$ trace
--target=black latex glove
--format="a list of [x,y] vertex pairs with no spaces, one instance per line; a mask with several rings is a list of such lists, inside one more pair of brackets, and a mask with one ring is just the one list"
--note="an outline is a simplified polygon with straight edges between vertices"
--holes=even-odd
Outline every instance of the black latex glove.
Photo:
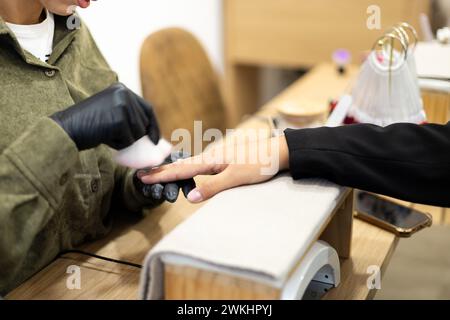
[[[157,204],[167,201],[173,203],[176,201],[179,195],[180,188],[186,198],[191,191],[196,188],[195,180],[191,178],[191,179],[162,184],[145,185],[137,176],[137,171],[134,177],[134,182],[135,186],[145,197],[153,200]],[[181,152],[174,152],[168,157],[162,165],[169,164],[175,162],[179,159],[184,159],[190,156]]]
[[151,141],[155,144],[159,143],[160,135],[159,128],[156,117],[151,106],[143,99],[130,90],[121,83],[117,83],[95,95],[63,111],[56,113],[49,117],[61,126],[75,143],[80,151],[90,149],[105,144],[117,150],[123,149],[131,145],[144,136],[148,135]]

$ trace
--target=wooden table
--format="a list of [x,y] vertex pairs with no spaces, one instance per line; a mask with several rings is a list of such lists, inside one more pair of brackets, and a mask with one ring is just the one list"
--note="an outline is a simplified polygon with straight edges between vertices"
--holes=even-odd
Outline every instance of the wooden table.
[[[58,259],[8,295],[8,299],[137,299],[140,269],[119,265],[76,254],[68,254]],[[101,255],[140,264],[149,250],[167,233],[197,210],[202,205],[192,205],[181,197],[176,204],[165,204],[149,212],[145,219],[139,220],[132,217],[120,217],[115,228],[109,236],[101,240],[86,244],[79,249]],[[341,270],[341,285],[327,294],[325,299],[365,299],[374,297],[375,290],[369,290],[366,283],[369,276],[368,271],[369,266],[379,266],[383,272],[389,262],[398,240],[394,235],[362,221],[355,219],[353,228],[351,258],[342,261]],[[327,103],[329,98],[336,98],[343,92],[355,75],[357,69],[351,68],[345,76],[339,76],[330,65],[321,65],[295,83],[263,108],[258,117],[254,117],[242,124],[241,128],[252,128],[264,125],[261,116],[273,115],[277,106],[284,103],[301,102],[305,98],[308,102]],[[65,272],[70,265],[79,266],[81,271],[81,290],[68,290],[66,284],[70,274]]]
[[[267,66],[294,70],[308,68],[318,64],[331,61],[332,54],[336,49],[345,48],[352,53],[354,63],[359,63],[363,53],[371,49],[375,41],[387,29],[399,22],[406,21],[414,25],[419,33],[419,13],[429,13],[430,0],[321,0],[224,0],[225,64],[225,87],[229,110],[229,118],[232,125],[238,123],[243,115],[255,112],[258,106],[259,97],[258,90],[259,68]],[[371,15],[368,8],[374,5],[379,6],[381,13],[381,28],[369,30],[367,21]]]

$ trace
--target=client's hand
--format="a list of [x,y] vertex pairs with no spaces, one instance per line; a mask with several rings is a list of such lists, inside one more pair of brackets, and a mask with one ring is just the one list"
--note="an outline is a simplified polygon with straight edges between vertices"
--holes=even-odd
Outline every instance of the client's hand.
[[[149,170],[138,170],[135,175],[134,180],[134,184],[136,189],[143,195],[147,198],[153,199],[156,204],[166,201],[173,203],[177,200],[179,193],[180,188],[187,199],[188,194],[196,187],[195,180],[191,178],[180,180],[178,179],[174,180],[170,180],[159,183],[147,184],[140,180],[137,176],[141,176]],[[186,155],[181,152],[174,152],[166,159],[163,165],[168,165],[181,159],[189,157],[189,155]]]
[[159,167],[146,172],[138,172],[138,177],[146,184],[156,184],[189,179],[198,175],[212,175],[203,180],[204,181],[187,195],[190,202],[197,203],[208,199],[220,192],[237,186],[260,183],[270,179],[281,170],[288,169],[288,149],[285,137],[282,136],[256,142],[251,142],[240,144],[234,142],[220,143],[208,149],[202,154],[191,158],[178,160],[177,162]]

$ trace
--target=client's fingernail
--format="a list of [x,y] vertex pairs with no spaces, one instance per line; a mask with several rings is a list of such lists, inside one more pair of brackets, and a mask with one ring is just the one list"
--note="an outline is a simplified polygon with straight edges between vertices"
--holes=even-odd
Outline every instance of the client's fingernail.
[[187,198],[189,202],[196,203],[203,201],[203,197],[201,193],[196,189],[194,189],[189,193]]
[[146,175],[150,173],[151,169],[145,168],[146,169],[141,169],[137,170],[137,173],[136,173],[139,179],[140,178],[141,178]]
[[146,176],[140,177],[138,176],[139,179],[145,184],[153,184],[153,182],[152,182],[150,177]]
[[137,176],[140,180],[141,179],[145,176],[146,173],[141,171],[139,172],[137,172]]

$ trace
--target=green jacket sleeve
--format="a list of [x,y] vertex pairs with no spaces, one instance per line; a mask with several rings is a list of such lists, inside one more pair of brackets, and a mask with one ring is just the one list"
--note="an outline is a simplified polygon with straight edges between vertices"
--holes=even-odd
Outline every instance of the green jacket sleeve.
[[71,174],[71,170],[78,158],[78,151],[72,141],[59,126],[50,119],[44,118],[37,123],[3,151],[0,157],[0,271],[5,276],[0,277],[0,289],[5,287],[9,282],[18,273],[34,240],[54,214],[58,207],[64,194],[67,182]]

